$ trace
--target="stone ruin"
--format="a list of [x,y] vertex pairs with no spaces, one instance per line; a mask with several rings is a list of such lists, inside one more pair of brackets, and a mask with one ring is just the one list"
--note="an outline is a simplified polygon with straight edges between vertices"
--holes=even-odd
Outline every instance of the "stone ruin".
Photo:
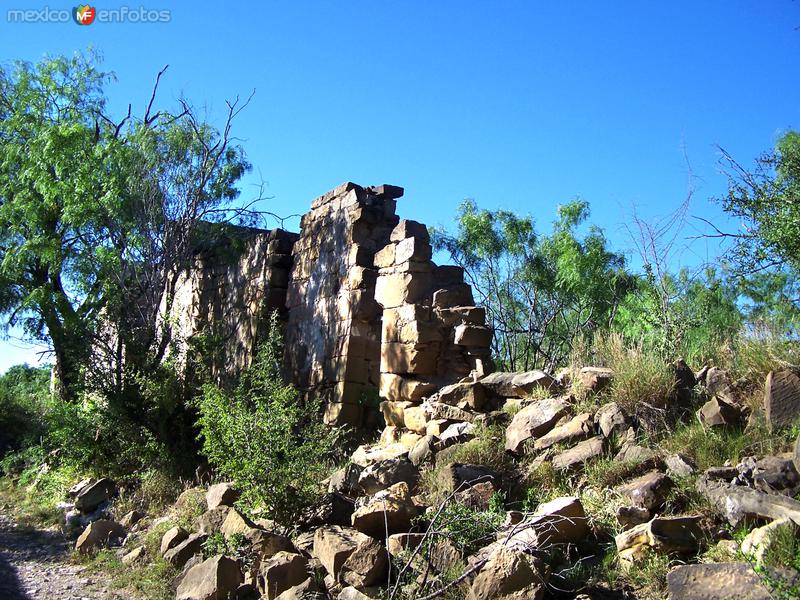
[[181,274],[174,296],[172,312],[179,338],[186,339],[212,327],[218,351],[212,368],[217,380],[233,379],[250,363],[264,331],[268,311],[277,311],[284,327],[286,376],[302,393],[319,395],[324,399],[326,424],[383,427],[380,403],[401,408],[417,404],[442,387],[467,379],[474,381],[491,371],[490,348],[492,332],[485,324],[485,311],[474,305],[472,291],[459,267],[435,265],[427,228],[418,222],[398,219],[395,202],[403,195],[403,188],[389,185],[362,187],[348,181],[316,199],[301,220],[299,235],[279,229],[269,231],[236,227],[220,244],[198,251],[193,269]]

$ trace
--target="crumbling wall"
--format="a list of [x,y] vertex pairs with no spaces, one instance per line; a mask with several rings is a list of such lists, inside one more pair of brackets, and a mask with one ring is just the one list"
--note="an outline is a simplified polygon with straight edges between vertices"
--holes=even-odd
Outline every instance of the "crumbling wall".
[[432,251],[426,227],[418,222],[403,220],[391,233],[389,243],[376,254],[374,261],[379,274],[376,286],[376,299],[383,309],[382,322],[380,396],[387,401],[417,403],[443,386],[468,378],[475,380],[491,371],[490,348],[492,331],[485,326],[485,310],[474,305],[471,287],[463,281],[463,269],[453,266],[438,266],[431,261]]
[[391,186],[363,188],[353,183],[345,183],[315,200],[301,221],[301,234],[294,247],[294,263],[291,274],[287,302],[286,345],[285,350],[287,374],[301,390],[322,396],[326,403],[325,419],[326,423],[360,425],[367,419],[377,423],[377,406],[369,400],[377,396],[380,368],[380,330],[381,308],[375,301],[375,285],[377,274],[373,262],[375,252],[386,244],[398,219],[395,215],[396,198],[402,195],[402,188]]
[[232,382],[251,362],[266,325],[266,315],[273,309],[285,314],[285,304],[292,258],[292,247],[298,235],[281,229],[267,230],[228,226],[223,234],[206,241],[197,249],[192,267],[179,274],[171,301],[165,293],[160,314],[169,312],[172,340],[171,350],[181,358],[185,356],[187,344],[201,332],[208,334],[215,350],[210,356],[212,375],[219,383]]
[[[321,397],[325,403],[325,422],[335,425],[347,424],[378,429],[384,424],[379,408],[381,401],[417,404],[446,385],[467,379],[476,380],[491,370],[489,345],[493,334],[485,325],[485,310],[474,305],[471,287],[464,282],[462,268],[434,264],[427,228],[416,221],[398,220],[395,201],[403,195],[403,189],[395,186],[363,187],[347,182],[316,199],[301,220],[301,233],[241,229],[225,243],[216,242],[198,253],[195,267],[183,274],[176,289],[173,312],[179,337],[186,340],[203,330],[219,337],[220,356],[214,363],[218,378],[235,378],[252,359],[264,323],[265,309],[279,309],[284,326],[286,376],[302,393]],[[235,245],[238,251],[232,261],[229,250]]]

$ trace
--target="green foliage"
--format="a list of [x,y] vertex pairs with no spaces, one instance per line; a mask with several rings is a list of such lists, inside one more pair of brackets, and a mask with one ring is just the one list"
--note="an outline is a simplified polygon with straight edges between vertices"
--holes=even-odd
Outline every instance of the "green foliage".
[[498,510],[496,504],[492,509],[484,511],[478,511],[458,502],[449,502],[442,510],[436,522],[437,530],[443,534],[465,558],[487,544],[495,538],[494,534],[505,518],[505,510]]
[[623,257],[610,251],[602,231],[592,226],[582,238],[577,231],[589,216],[588,203],[576,200],[560,207],[551,235],[537,235],[532,218],[517,216],[510,212],[479,209],[474,201],[465,201],[460,207],[457,221],[458,229],[454,236],[441,231],[434,232],[433,243],[436,248],[448,251],[455,262],[464,268],[467,278],[486,310],[488,319],[495,331],[494,350],[501,367],[506,370],[551,369],[566,358],[576,337],[609,327],[617,306],[631,286],[632,280],[625,270]]
[[800,270],[800,132],[788,131],[779,139],[773,152],[765,154],[758,159],[753,170],[746,169],[725,152],[724,159],[729,181],[728,193],[722,200],[723,209],[742,223],[742,230],[728,235],[734,237],[734,244],[729,254],[741,273],[750,274],[773,268],[783,269],[786,265],[796,273]]
[[10,368],[4,375],[0,376],[0,459],[10,450],[17,450],[36,443],[44,432],[46,426],[42,421],[41,407],[49,396],[49,368],[33,368],[26,365],[18,365]]
[[645,276],[637,278],[637,286],[624,300],[615,318],[614,329],[623,335],[625,339],[647,349],[653,349],[665,360],[673,360],[680,355],[692,364],[701,364],[712,357],[717,348],[740,331],[745,320],[737,305],[739,290],[734,279],[722,277],[716,269],[708,268],[703,272],[692,276],[685,268],[676,275],[665,274],[658,278],[652,269],[646,269]]
[[197,403],[199,417],[197,422],[203,445],[203,452],[221,475],[232,480],[243,493],[241,502],[246,506],[264,508],[271,518],[285,525],[291,525],[295,517],[315,500],[321,482],[331,470],[330,459],[339,434],[321,423],[319,403],[311,400],[301,401],[295,389],[282,381],[280,374],[281,342],[277,318],[273,317],[267,338],[259,350],[251,367],[244,372],[235,390],[228,392],[214,385],[205,385]]
[[28,337],[49,343],[53,347],[60,394],[75,401],[82,390],[99,391],[116,406],[115,411],[144,426],[164,441],[174,438],[164,433],[164,411],[151,411],[139,403],[137,374],[154,372],[164,357],[163,335],[157,335],[157,313],[163,292],[171,290],[172,276],[189,261],[198,222],[225,220],[227,204],[237,196],[236,182],[249,167],[240,148],[229,143],[228,132],[235,104],[222,133],[196,118],[189,104],[183,102],[177,114],[148,107],[141,118],[130,115],[117,122],[106,115],[105,87],[113,76],[100,70],[95,56],[47,58],[35,65],[24,62],[0,70],[0,316],[6,317],[4,325],[21,325]]

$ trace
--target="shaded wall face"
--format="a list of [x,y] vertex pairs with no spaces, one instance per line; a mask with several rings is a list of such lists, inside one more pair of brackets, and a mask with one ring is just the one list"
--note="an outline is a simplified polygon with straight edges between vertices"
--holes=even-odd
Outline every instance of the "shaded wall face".
[[398,219],[395,215],[395,200],[403,191],[395,187],[365,188],[348,182],[315,200],[310,211],[301,219],[301,233],[293,249],[293,261],[286,303],[288,309],[285,340],[285,362],[288,377],[302,390],[322,396],[326,403],[325,421],[331,424],[361,424],[371,416],[377,417],[376,403],[380,377],[381,308],[375,301],[376,270],[373,263],[375,252],[386,244]]
[[172,298],[162,297],[161,315],[169,314],[172,339],[170,350],[173,355],[177,354],[180,365],[184,362],[188,343],[200,333],[208,334],[214,350],[209,357],[212,375],[219,384],[232,383],[252,361],[259,341],[265,335],[266,317],[272,309],[284,314],[287,288],[292,259],[292,246],[298,235],[279,229],[269,231],[237,227],[232,232],[237,238],[235,242],[229,238],[197,252],[193,268],[179,275]]

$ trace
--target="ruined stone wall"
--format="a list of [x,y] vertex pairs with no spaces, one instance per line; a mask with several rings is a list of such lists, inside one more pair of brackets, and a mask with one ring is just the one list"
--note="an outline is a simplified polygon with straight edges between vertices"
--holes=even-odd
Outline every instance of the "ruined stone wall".
[[184,357],[187,343],[199,333],[204,332],[210,336],[215,350],[212,359],[212,374],[218,382],[232,381],[250,363],[255,353],[257,343],[263,334],[268,312],[275,309],[284,314],[286,296],[292,259],[292,246],[298,235],[278,228],[270,231],[252,228],[229,227],[225,234],[203,244],[196,253],[193,267],[179,275],[170,308],[167,296],[162,299],[162,315],[169,311],[172,328],[172,351]]
[[[417,404],[447,384],[478,379],[491,370],[489,347],[492,333],[485,325],[484,309],[475,307],[470,286],[464,283],[462,269],[452,266],[438,266],[431,260],[432,251],[426,226],[414,221],[398,220],[395,201],[403,195],[402,188],[386,185],[366,188],[347,182],[313,201],[310,211],[302,217],[300,235],[278,230],[239,230],[239,240],[216,244],[198,253],[195,268],[183,274],[176,290],[173,312],[180,338],[187,339],[201,331],[210,331],[222,341],[215,371],[220,379],[235,377],[251,360],[264,325],[265,307],[280,310],[284,327],[286,376],[303,393],[323,398],[327,424],[382,427],[380,402]],[[231,260],[231,246],[239,252]]]
[[444,386],[467,378],[476,380],[491,371],[490,356],[491,330],[485,326],[485,310],[474,305],[471,287],[463,281],[463,269],[453,266],[438,266],[431,261],[432,252],[426,227],[418,222],[404,220],[392,231],[389,243],[376,254],[374,261],[379,274],[376,286],[376,300],[383,307],[382,323],[380,397],[391,402],[418,403]]
[[390,233],[398,220],[395,214],[395,199],[402,195],[402,189],[392,186],[364,188],[352,183],[346,183],[316,199],[301,221],[301,234],[294,248],[294,261],[287,300],[288,314],[286,326],[286,371],[298,388],[323,396],[326,403],[325,421],[329,423],[361,425],[365,420],[376,422],[378,415],[374,401],[379,384],[380,362],[380,330],[381,308],[374,300],[377,274],[373,264],[374,253],[388,242]]

